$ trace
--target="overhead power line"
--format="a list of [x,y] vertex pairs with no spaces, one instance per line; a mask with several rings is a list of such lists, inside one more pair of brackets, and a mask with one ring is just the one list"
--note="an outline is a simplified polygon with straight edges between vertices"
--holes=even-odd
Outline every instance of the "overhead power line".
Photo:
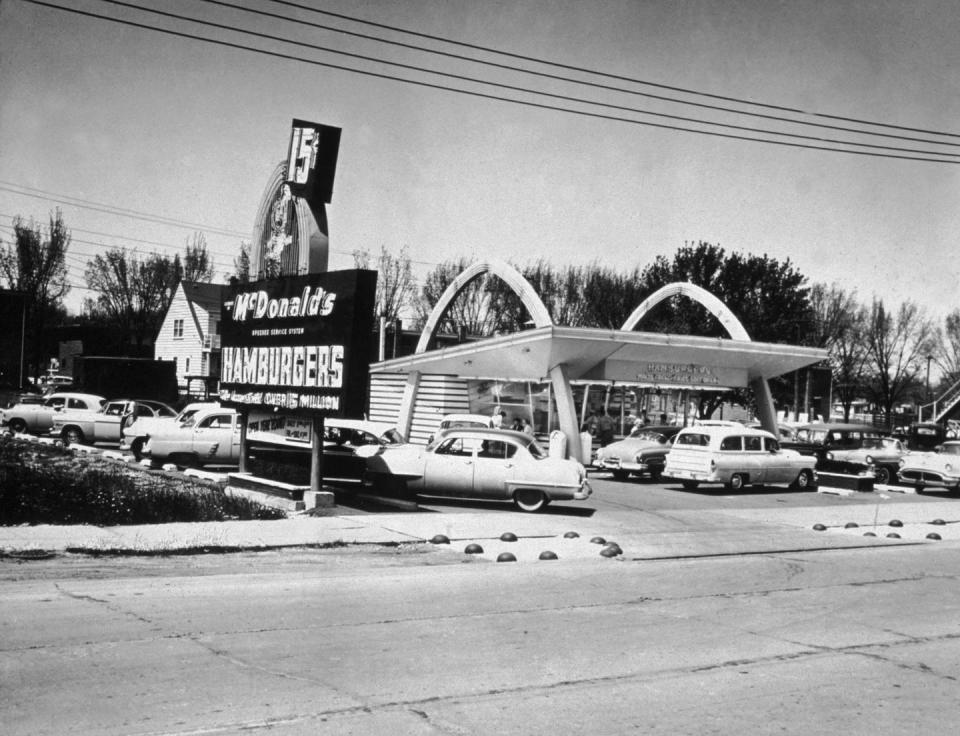
[[[471,63],[584,86],[704,109],[798,125],[878,137],[936,145],[960,146],[958,143],[886,133],[793,118],[680,99],[673,97],[643,92],[639,90],[587,81],[572,77],[549,73],[440,50],[348,30],[329,25],[293,18],[289,16],[257,9],[240,6],[221,0],[201,0],[209,4],[318,29],[428,54],[441,56]],[[479,49],[489,53],[515,57],[519,56],[495,49],[475,46],[452,40],[387,26],[391,30],[416,36],[424,36],[437,41]],[[321,14],[328,14],[360,23],[368,23],[363,20],[279,0],[268,0],[284,5]],[[890,124],[862,121],[858,122],[888,129],[905,130],[954,137],[953,134],[907,128]],[[147,8],[118,0],[101,0],[108,3],[143,10]],[[551,66],[563,68],[562,64],[520,56],[521,59]],[[767,105],[729,98],[719,98],[741,104],[748,104],[777,109],[776,106]],[[610,78],[621,79],[616,76],[593,70],[576,69],[583,72]],[[347,53],[320,47],[312,47],[319,50],[353,56]],[[719,96],[685,91],[690,94],[716,98]],[[628,79],[635,84],[653,85],[645,81]],[[355,55],[366,60],[375,60],[368,56]],[[149,10],[159,14],[166,14],[158,11]],[[800,113],[808,116],[815,113]],[[798,112],[784,108],[787,112]],[[381,24],[369,23],[375,27]],[[685,121],[689,118],[677,118]],[[394,63],[378,60],[390,64]]]
[[178,220],[173,218],[145,213],[135,210],[92,202],[80,198],[59,194],[52,196],[50,192],[6,181],[0,181],[0,190],[6,191],[21,195],[35,197],[72,206],[78,206],[110,214],[129,216],[146,221],[187,229],[202,230],[223,235],[229,235],[247,238],[250,234]]
[[[339,50],[315,44],[291,40],[226,24],[194,18],[190,16],[148,8],[118,0],[101,0],[102,2],[151,13],[159,16],[248,35],[265,40],[284,43],[299,47],[382,64],[418,73],[424,73],[464,82],[563,101],[688,123],[711,126],[729,130],[779,136],[793,139],[925,155],[934,155],[960,158],[960,154],[881,145],[877,143],[855,141],[779,131],[707,120],[685,116],[645,110],[624,105],[612,104],[566,94],[552,93],[532,88],[492,81],[467,75],[435,70],[427,67],[388,60],[357,53]],[[909,139],[937,145],[960,146],[960,143],[945,143],[920,139]],[[868,132],[867,134],[902,140],[902,136]],[[264,11],[248,10],[254,13],[265,15]],[[288,20],[282,16],[269,14],[273,17]],[[227,3],[216,3],[239,9]],[[847,129],[862,135],[863,131]],[[512,67],[512,71],[526,72]]]
[[[681,132],[686,132],[722,138],[811,150],[817,150],[863,156],[935,163],[956,164],[960,161],[940,157],[954,155],[933,151],[923,152],[924,156],[915,156],[889,152],[856,150],[765,138],[638,120],[621,116],[582,110],[527,100],[522,100],[448,86],[422,80],[406,78],[302,57],[179,31],[62,6],[40,0],[26,0],[32,4],[169,35],[311,65],[434,89],[539,109],[555,111],[581,116]],[[696,121],[700,124],[732,128],[741,127],[705,121]],[[873,144],[843,141],[843,145],[878,147]],[[263,37],[264,34],[232,28],[236,32]],[[804,138],[804,136],[774,132],[773,135]],[[284,43],[294,43],[287,40],[266,36],[272,40]],[[614,107],[601,103],[585,101],[589,104],[604,107]],[[222,27],[193,19],[187,19],[192,22]],[[643,111],[634,111],[639,113],[672,117]],[[137,6],[141,11],[156,12],[148,9]],[[442,73],[431,70],[425,70],[436,75]],[[483,80],[477,80],[483,84],[494,84]],[[547,92],[531,91],[546,96]],[[375,59],[378,63],[393,63]]]
[[846,116],[816,112],[741,98],[710,93],[601,71],[479,45],[372,21],[348,15],[304,5],[286,0],[267,0],[270,2],[352,22],[417,37],[504,56],[510,58],[598,76],[655,88],[723,101],[821,118],[868,125],[911,132],[923,133],[960,138],[960,133],[944,132],[893,124]]

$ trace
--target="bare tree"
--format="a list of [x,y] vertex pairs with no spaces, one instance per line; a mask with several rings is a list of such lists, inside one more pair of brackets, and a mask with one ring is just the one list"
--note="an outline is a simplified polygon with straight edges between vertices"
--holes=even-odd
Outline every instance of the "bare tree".
[[894,406],[904,399],[917,380],[924,367],[923,362],[932,347],[933,325],[918,305],[909,301],[902,303],[895,313],[889,312],[882,301],[875,298],[867,316],[865,333],[873,396],[882,410],[886,421],[891,421]]
[[202,232],[194,232],[192,239],[188,239],[185,245],[185,251],[180,279],[189,282],[202,282],[207,283],[211,282],[214,276],[213,264],[207,248],[206,238]]
[[[416,292],[416,281],[413,275],[407,247],[402,247],[398,256],[393,256],[382,246],[375,267],[378,273],[377,281],[376,310],[377,315],[384,318],[388,323],[394,322],[407,307],[411,306]],[[368,250],[354,250],[353,255],[355,268],[371,269],[371,256]]]
[[121,333],[126,343],[134,342],[139,349],[154,339],[167,310],[178,281],[178,275],[174,260],[155,253],[141,260],[127,254],[123,249],[115,248],[88,261],[85,275],[89,288],[99,294],[95,300],[87,300],[88,312],[97,313],[115,326]]
[[63,311],[62,300],[70,288],[67,282],[68,272],[65,259],[71,237],[58,208],[50,217],[49,225],[45,233],[41,231],[40,225],[31,220],[26,224],[20,216],[13,218],[14,242],[8,246],[0,245],[0,274],[11,289],[22,292],[25,296],[26,323],[27,327],[26,341],[30,346],[29,357],[30,369],[36,376],[43,361],[43,349],[42,338],[45,328]]
[[949,386],[960,380],[960,309],[955,309],[945,317],[943,329],[937,331],[933,350],[931,354],[942,373],[942,383]]
[[238,283],[250,283],[250,258],[251,244],[246,241],[241,241],[239,254],[233,261],[233,274],[227,274],[227,278],[231,279],[235,278]]

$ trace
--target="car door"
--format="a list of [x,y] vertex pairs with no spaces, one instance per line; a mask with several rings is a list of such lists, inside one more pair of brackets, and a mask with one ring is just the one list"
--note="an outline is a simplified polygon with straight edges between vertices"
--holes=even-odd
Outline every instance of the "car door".
[[107,403],[103,411],[94,415],[94,437],[100,440],[120,440],[120,426],[123,418],[130,410],[130,402],[118,401]]
[[793,483],[798,471],[792,462],[789,455],[781,451],[778,440],[764,437],[763,440],[765,472],[765,483]]
[[239,428],[236,421],[236,415],[228,412],[218,412],[201,417],[194,427],[192,439],[192,449],[201,462],[216,463],[230,463],[239,459]]
[[468,497],[474,495],[474,472],[476,461],[476,449],[479,444],[479,438],[454,435],[443,439],[433,452],[426,452],[425,459],[423,493]]
[[494,439],[482,440],[478,449],[474,471],[474,494],[481,497],[500,499],[509,497],[509,488],[508,481],[515,477],[517,457],[519,449],[515,443],[507,439]]
[[751,483],[756,484],[761,484],[769,481],[767,463],[763,443],[763,437],[758,435],[745,435],[743,439],[743,449],[742,460],[743,471],[747,473]]

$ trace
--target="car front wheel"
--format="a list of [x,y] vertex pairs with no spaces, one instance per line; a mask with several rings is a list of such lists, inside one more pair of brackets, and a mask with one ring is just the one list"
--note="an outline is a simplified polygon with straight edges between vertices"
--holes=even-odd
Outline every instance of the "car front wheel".
[[622,470],[615,470],[611,472],[615,480],[622,481],[629,479],[629,472]]
[[25,421],[21,419],[14,419],[9,422],[9,426],[10,430],[14,433],[22,433],[26,432],[27,427]]
[[519,489],[514,494],[514,504],[521,510],[525,512],[538,512],[547,506],[549,499],[544,492],[533,489]]
[[693,490],[697,488],[700,482],[693,480],[682,480],[682,487],[687,490]]

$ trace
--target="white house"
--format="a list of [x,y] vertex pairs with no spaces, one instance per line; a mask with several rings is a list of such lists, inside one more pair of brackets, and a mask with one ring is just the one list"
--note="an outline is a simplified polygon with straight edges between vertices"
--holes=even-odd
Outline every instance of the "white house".
[[220,312],[222,299],[227,285],[182,281],[177,287],[156,339],[154,347],[154,358],[160,360],[171,360],[175,362],[180,392],[203,395],[215,389],[220,369]]

